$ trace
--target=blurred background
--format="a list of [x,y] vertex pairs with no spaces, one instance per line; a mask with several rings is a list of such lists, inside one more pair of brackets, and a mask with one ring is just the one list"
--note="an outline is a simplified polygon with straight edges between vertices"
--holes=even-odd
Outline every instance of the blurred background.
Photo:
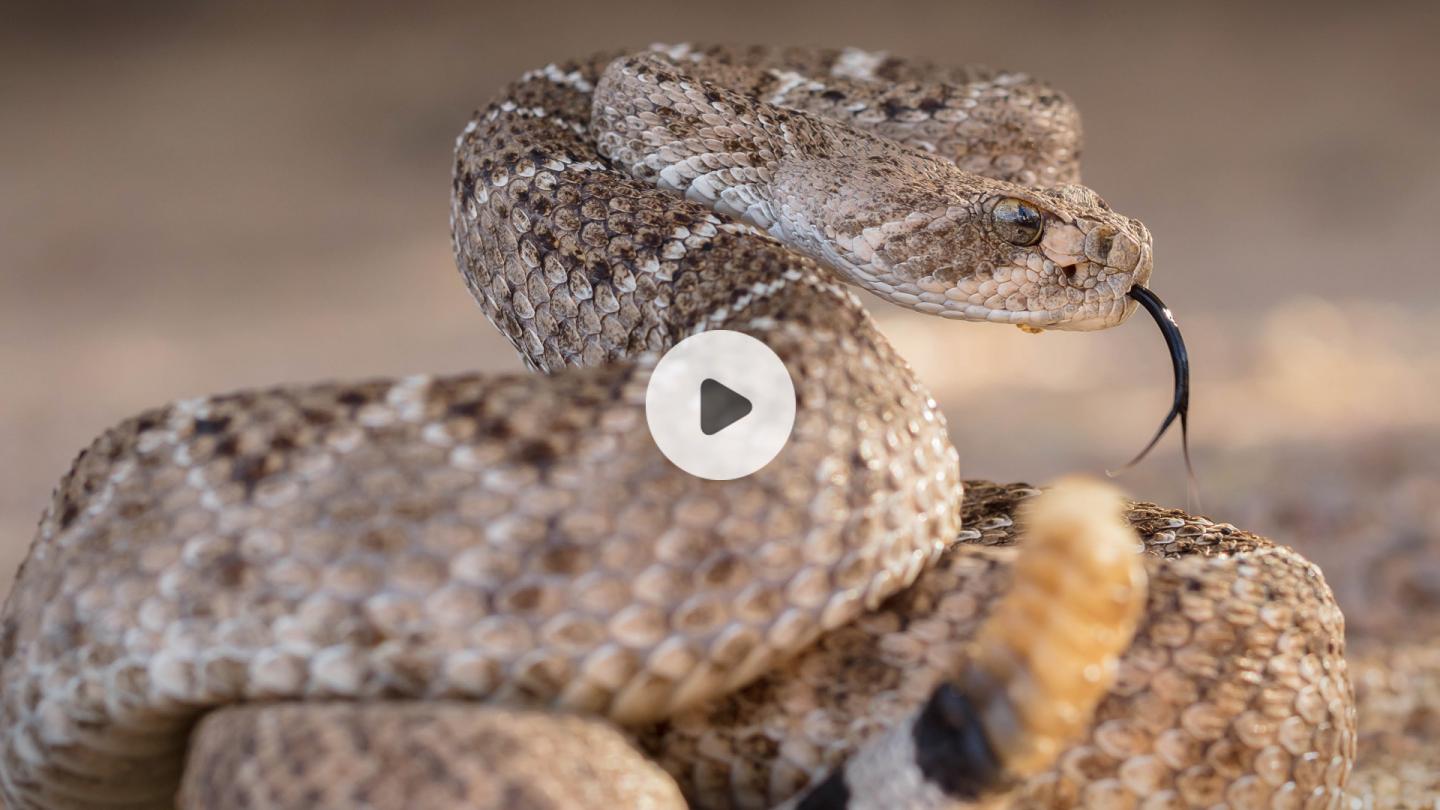
[[[1327,569],[1358,637],[1405,631],[1440,612],[1440,280],[1440,156],[1436,4],[1340,3],[1202,5],[1057,2],[810,2],[618,3],[532,1],[464,4],[6,3],[0,28],[0,592],[21,559],[52,486],[91,437],[130,413],[174,398],[282,382],[472,369],[517,370],[521,367],[466,294],[453,267],[446,221],[452,141],[472,110],[523,70],[604,47],[681,40],[855,45],[951,62],[979,61],[1028,70],[1065,88],[1085,111],[1087,181],[1117,209],[1143,219],[1156,236],[1155,288],[1174,309],[1190,343],[1195,373],[1192,439],[1205,513],[1302,548]],[[1169,404],[1170,368],[1156,327],[1142,316],[1109,333],[1027,335],[1011,328],[941,322],[873,302],[876,315],[949,412],[967,476],[1042,482],[1059,474],[1118,466],[1144,443]],[[1120,482],[1139,497],[1183,504],[1187,494],[1175,436]]]

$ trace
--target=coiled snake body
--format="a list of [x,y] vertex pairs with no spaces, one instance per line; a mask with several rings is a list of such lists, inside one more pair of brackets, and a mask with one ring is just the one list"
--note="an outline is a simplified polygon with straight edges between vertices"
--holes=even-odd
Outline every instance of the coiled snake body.
[[[451,221],[466,285],[539,376],[430,378],[293,387],[178,402],[122,423],[85,450],[57,492],[4,611],[0,786],[12,807],[161,807],[179,801],[193,807],[768,807],[796,795],[800,807],[937,807],[1003,796],[1059,806],[1333,807],[1354,757],[1353,706],[1343,660],[1343,621],[1317,569],[1294,554],[1230,527],[1142,505],[1127,514],[1147,548],[1144,577],[1113,550],[1132,536],[1108,497],[1079,484],[1038,507],[1013,589],[1010,519],[1030,489],[971,484],[963,532],[957,457],[936,406],[842,282],[929,314],[1042,328],[1098,329],[1122,322],[1151,271],[1150,233],[1077,184],[1078,118],[1063,96],[1019,74],[929,68],[863,52],[675,47],[549,67],[524,77],[470,123],[458,142]],[[797,418],[790,444],[759,474],[726,483],[691,478],[661,457],[644,429],[644,389],[658,351],[710,327],[759,336],[784,360],[796,384]]]

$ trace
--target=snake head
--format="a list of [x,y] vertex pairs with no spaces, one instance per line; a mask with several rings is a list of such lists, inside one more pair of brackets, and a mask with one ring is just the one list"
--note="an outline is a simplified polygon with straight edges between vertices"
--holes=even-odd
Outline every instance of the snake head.
[[[1048,327],[1078,331],[1111,327],[1121,322],[1136,310],[1136,303],[1127,296],[1131,288],[1148,284],[1153,264],[1153,239],[1142,222],[1113,211],[1092,189],[1078,185],[1061,185],[1037,193],[1043,222],[1039,238],[1032,246],[1038,248],[1044,266],[1055,271],[1041,273],[1038,285],[1041,298],[1058,296],[1061,289],[1069,300],[1076,297],[1067,290],[1078,288],[1085,290],[1085,298],[1074,307],[1061,306],[1059,319]],[[1000,201],[990,207],[992,228],[1000,227],[1008,205]],[[1027,267],[1034,261],[1026,256]]]
[[915,279],[911,283],[941,305],[916,307],[948,318],[1006,323],[1037,329],[1095,330],[1119,325],[1138,307],[1127,295],[1132,287],[1146,285],[1152,271],[1152,236],[1142,223],[1115,212],[1089,188],[1072,184],[1037,190],[990,180],[971,204],[938,213],[926,235],[932,261],[912,261],[894,269]]

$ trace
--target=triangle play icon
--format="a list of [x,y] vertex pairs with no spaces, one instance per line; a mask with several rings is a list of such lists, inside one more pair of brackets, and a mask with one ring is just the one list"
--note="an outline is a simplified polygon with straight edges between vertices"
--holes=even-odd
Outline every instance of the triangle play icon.
[[709,436],[717,433],[748,415],[754,409],[751,401],[714,379],[707,378],[702,381],[700,389],[700,426],[703,434]]

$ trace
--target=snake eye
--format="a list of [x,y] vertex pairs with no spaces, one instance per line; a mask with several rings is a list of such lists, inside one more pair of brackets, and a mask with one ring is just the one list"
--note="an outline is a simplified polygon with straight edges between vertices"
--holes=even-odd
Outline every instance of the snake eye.
[[1017,198],[1004,198],[997,202],[992,211],[992,227],[997,236],[1012,244],[1019,246],[1030,246],[1038,242],[1042,236],[1044,222],[1042,213],[1034,206]]

